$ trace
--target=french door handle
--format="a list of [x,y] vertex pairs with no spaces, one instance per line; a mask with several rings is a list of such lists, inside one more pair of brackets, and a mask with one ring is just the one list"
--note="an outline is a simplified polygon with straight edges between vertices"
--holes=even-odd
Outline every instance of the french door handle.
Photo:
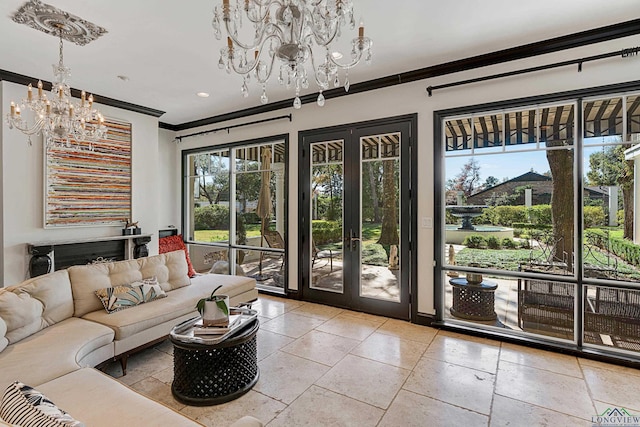
[[349,240],[349,250],[351,251],[355,250],[354,248],[357,244],[357,243],[361,241],[360,236],[359,238],[353,230],[354,229],[350,229]]

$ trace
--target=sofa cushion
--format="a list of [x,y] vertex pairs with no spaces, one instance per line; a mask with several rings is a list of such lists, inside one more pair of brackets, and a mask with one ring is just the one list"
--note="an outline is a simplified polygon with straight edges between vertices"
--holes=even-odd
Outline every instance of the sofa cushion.
[[95,291],[102,288],[107,288],[131,283],[155,276],[163,290],[166,291],[188,285],[191,281],[187,275],[187,265],[182,251],[174,251],[174,252],[132,260],[80,266],[73,266],[68,269],[73,295],[74,309],[74,316],[81,317],[90,312],[103,309],[100,301],[95,295]]
[[[142,304],[130,310],[123,310],[111,313],[108,313],[104,310],[97,310],[86,314],[81,318],[110,327],[114,331],[116,340],[121,340],[129,337],[137,333],[172,320],[189,313],[195,313],[195,301],[178,298],[172,294],[179,291],[173,291],[168,293],[167,297],[156,301],[150,304]],[[146,342],[140,342],[141,345]]]
[[[143,396],[114,379],[94,369],[84,368],[41,385],[37,387],[60,406],[90,427],[115,426],[174,427],[200,426],[202,425],[184,416],[161,404]],[[82,387],[77,386],[82,383]]]
[[84,427],[84,424],[76,420],[63,410],[59,408],[49,399],[43,394],[34,388],[17,381],[8,386],[3,396],[0,406],[0,416],[5,421],[18,424],[22,427]]
[[[14,344],[8,346],[0,355],[0,365],[11,369],[0,369],[0,384],[4,386],[18,380],[35,387],[42,383],[76,370],[80,367],[80,361],[90,353],[105,346],[113,346],[114,331],[108,327],[81,319],[72,317],[38,332]],[[114,356],[112,352],[109,357]]]
[[196,274],[196,272],[192,265],[189,254],[188,250],[184,242],[182,234],[181,236],[180,234],[176,235],[163,237],[159,239],[159,254],[180,250],[184,251],[185,257],[188,267],[188,273],[189,277],[194,277]]
[[135,282],[129,285],[125,285],[108,288],[100,289],[95,292],[97,297],[100,299],[106,311],[111,313],[125,309],[134,307],[141,304],[153,301],[157,299],[166,297],[166,293],[160,288],[155,277],[150,279],[145,279],[140,282]]
[[5,336],[7,329],[6,323],[4,321],[0,316],[0,352],[5,349],[8,344],[8,341]]
[[54,324],[72,316],[73,312],[73,301],[71,297],[71,287],[68,274],[64,269],[56,272],[28,280],[18,285],[0,289],[0,316],[6,324],[7,330],[5,336],[9,343],[14,343],[46,327]]

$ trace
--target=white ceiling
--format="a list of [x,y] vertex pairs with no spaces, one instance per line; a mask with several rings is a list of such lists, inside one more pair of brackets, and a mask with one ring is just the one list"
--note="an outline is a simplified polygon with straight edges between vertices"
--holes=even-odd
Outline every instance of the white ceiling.
[[[86,46],[65,43],[65,64],[72,69],[72,87],[166,112],[159,120],[171,124],[178,124],[260,105],[260,90],[256,85],[250,86],[250,96],[244,99],[240,92],[241,78],[218,69],[217,63],[222,42],[215,39],[211,25],[212,9],[222,0],[112,0],[106,1],[42,0],[44,2],[106,28],[108,33]],[[547,0],[525,1],[503,0],[454,0],[446,1],[406,0],[354,0],[355,15],[364,19],[367,35],[374,40],[374,58],[372,66],[361,64],[351,71],[349,77],[352,84],[372,79],[625,21],[640,18],[640,0]],[[13,22],[10,18],[26,0],[1,0],[0,9],[0,69],[52,81],[51,64],[57,63],[58,43],[54,37]],[[270,102],[293,97],[293,92],[283,89],[274,81],[267,86]],[[199,91],[210,92],[210,98],[200,98],[195,95]],[[130,77],[128,82],[119,81],[118,74]],[[318,91],[314,84],[302,94]],[[343,39],[348,41],[356,34],[343,34]]]

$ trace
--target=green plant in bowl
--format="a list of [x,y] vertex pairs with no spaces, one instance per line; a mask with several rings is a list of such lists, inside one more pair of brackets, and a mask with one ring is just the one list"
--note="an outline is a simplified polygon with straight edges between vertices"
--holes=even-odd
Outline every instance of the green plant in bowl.
[[229,311],[227,305],[225,301],[226,296],[222,295],[215,295],[215,292],[223,286],[219,284],[219,286],[215,288],[209,296],[201,299],[196,303],[196,308],[202,317],[204,313],[205,302],[210,301],[215,302],[218,308],[227,316],[229,315]]

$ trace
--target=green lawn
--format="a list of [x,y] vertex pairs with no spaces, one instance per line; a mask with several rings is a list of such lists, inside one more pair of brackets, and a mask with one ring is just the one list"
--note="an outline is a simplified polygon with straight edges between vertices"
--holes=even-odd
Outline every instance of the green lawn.
[[[194,233],[194,237],[196,241],[201,242],[226,242],[229,238],[229,234],[228,230],[196,230]],[[260,224],[249,224],[245,226],[247,238],[260,236]]]

